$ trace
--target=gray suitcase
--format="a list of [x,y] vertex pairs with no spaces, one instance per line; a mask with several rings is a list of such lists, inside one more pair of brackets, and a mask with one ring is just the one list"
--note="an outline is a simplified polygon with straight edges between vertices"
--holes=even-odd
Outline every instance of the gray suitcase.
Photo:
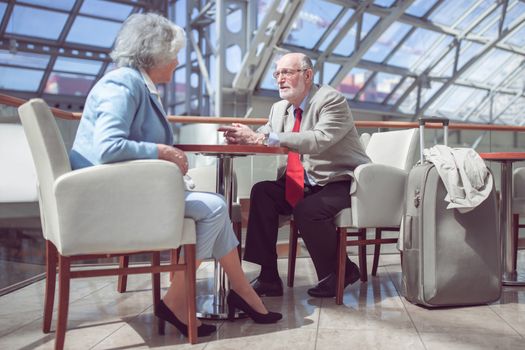
[[438,118],[420,118],[421,161],[409,172],[406,192],[405,211],[403,222],[402,294],[410,302],[430,307],[475,305],[492,302],[500,298],[501,290],[501,242],[499,230],[495,187],[487,199],[472,211],[462,214],[456,209],[446,209],[447,203],[444,199],[447,193],[434,164],[423,161],[424,137],[424,126],[426,122],[441,122],[444,126],[446,146],[448,131],[448,119]]

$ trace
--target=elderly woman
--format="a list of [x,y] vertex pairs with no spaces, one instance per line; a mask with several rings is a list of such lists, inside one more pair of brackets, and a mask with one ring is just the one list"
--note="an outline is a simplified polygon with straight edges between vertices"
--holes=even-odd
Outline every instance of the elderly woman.
[[[173,147],[173,131],[168,121],[155,84],[169,82],[178,63],[177,54],[185,44],[184,31],[163,17],[155,14],[133,14],[124,23],[119,33],[111,56],[118,68],[105,75],[93,88],[87,98],[83,114],[70,155],[72,167],[76,169],[95,165],[137,159],[160,159],[172,162],[179,166],[184,175],[188,169],[187,158],[181,150]],[[185,216],[193,218],[196,222],[197,244],[197,267],[202,259],[212,257],[219,260],[231,283],[232,289],[227,299],[230,315],[236,308],[246,312],[257,323],[273,323],[282,318],[281,314],[268,311],[245,277],[240,264],[236,247],[239,243],[232,229],[224,199],[218,194],[187,191],[185,195]],[[173,281],[158,308],[158,316],[173,325],[183,334],[187,335],[185,289],[175,287],[185,282],[181,273],[176,273]],[[217,330],[214,325],[199,324],[198,336],[206,336]]]

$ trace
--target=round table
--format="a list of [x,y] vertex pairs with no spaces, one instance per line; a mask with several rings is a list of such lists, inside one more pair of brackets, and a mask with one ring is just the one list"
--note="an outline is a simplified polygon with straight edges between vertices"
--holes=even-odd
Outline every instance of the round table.
[[[232,206],[232,188],[233,158],[251,155],[274,155],[287,154],[289,149],[282,147],[271,147],[260,145],[228,145],[180,144],[174,146],[186,152],[196,153],[208,156],[213,156],[217,158],[216,187],[216,191],[224,196],[230,213]],[[226,319],[227,315],[226,298],[229,287],[227,278],[223,270],[218,262],[214,260],[214,287],[213,294],[201,295],[197,295],[197,316],[201,318],[212,319]]]
[[512,226],[512,198],[513,194],[512,189],[512,166],[513,162],[525,160],[525,152],[489,152],[479,154],[484,160],[491,161],[495,161],[501,164],[501,180],[500,188],[501,194],[500,217],[500,232],[502,235],[502,240],[503,252],[502,256],[503,262],[503,275],[502,281],[503,285],[514,286],[525,286],[525,281],[520,281],[517,279],[516,262],[514,259],[514,253],[517,248],[513,235]]

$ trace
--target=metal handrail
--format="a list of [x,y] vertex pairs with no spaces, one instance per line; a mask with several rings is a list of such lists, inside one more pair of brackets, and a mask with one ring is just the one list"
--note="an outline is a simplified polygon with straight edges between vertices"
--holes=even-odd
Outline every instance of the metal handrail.
[[[262,125],[267,122],[267,118],[248,118],[226,117],[200,116],[176,116],[170,115],[167,118],[170,122],[187,124],[192,123],[227,124],[234,123],[240,123],[248,125]],[[449,125],[449,130],[472,130],[495,131],[525,132],[525,126],[502,125],[465,123],[455,123],[451,122]],[[390,121],[370,121],[356,120],[355,124],[357,128],[371,128],[398,129],[419,128],[418,122]],[[82,115],[80,112],[69,112],[56,108],[51,107],[52,113],[58,118],[70,120],[80,120]],[[27,100],[3,94],[0,94],[0,104],[3,104],[15,107],[22,105]],[[429,123],[424,127],[435,129],[442,128],[442,123]]]

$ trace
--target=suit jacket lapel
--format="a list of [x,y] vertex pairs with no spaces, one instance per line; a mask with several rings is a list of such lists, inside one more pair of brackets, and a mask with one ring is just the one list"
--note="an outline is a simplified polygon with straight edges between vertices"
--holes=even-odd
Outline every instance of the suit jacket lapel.
[[173,131],[171,126],[167,119],[167,116],[165,111],[158,99],[156,95],[150,92],[146,85],[146,88],[149,93],[149,98],[153,105],[156,110],[157,117],[161,120],[161,122],[164,126],[168,139],[167,144],[171,145],[172,143],[173,145]]
[[292,104],[289,104],[289,105],[286,110],[286,114],[284,117],[284,131],[286,132],[290,132],[293,130],[294,122],[295,122],[294,109]]

